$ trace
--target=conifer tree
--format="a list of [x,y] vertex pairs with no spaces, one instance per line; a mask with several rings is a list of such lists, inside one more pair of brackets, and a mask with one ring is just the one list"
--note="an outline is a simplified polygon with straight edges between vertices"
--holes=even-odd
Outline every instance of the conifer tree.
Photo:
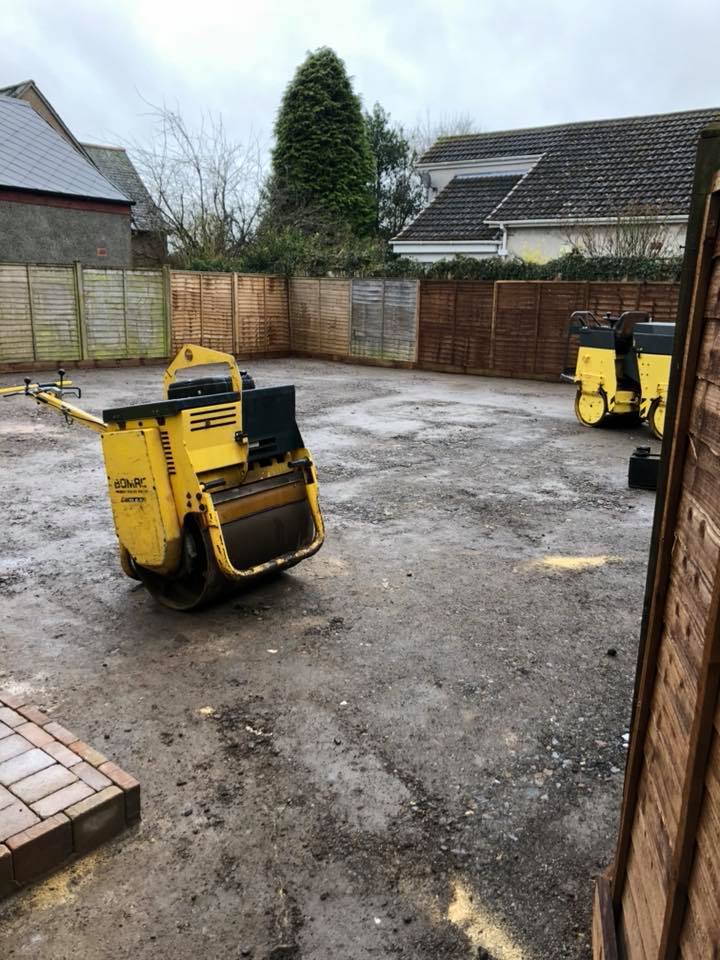
[[286,89],[275,125],[276,141],[272,156],[273,169],[269,192],[270,211],[282,217],[296,211],[307,211],[309,219],[317,221],[334,221],[337,226],[345,226],[357,235],[367,234],[373,227],[373,200],[371,190],[374,166],[359,97],[354,92],[343,62],[332,49],[325,47],[309,54]]

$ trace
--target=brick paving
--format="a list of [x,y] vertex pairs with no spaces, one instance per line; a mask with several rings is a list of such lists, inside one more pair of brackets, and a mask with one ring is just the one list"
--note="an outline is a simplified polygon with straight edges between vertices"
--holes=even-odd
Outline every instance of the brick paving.
[[46,715],[41,709],[18,696],[0,692],[0,898],[11,894],[20,887],[57,868],[70,859],[85,854],[140,819],[140,784],[105,756]]

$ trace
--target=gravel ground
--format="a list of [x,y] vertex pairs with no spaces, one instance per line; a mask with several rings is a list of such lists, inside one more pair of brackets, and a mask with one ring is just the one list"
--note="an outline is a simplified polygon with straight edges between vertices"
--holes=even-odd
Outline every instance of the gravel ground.
[[[0,688],[25,692],[142,781],[143,824],[85,859],[0,905],[0,953],[7,958],[253,958],[257,960],[363,960],[367,958],[538,960],[588,958],[592,879],[609,862],[615,841],[653,495],[626,489],[627,460],[635,444],[650,441],[642,428],[585,430],[574,421],[570,387],[289,360],[252,363],[258,385],[296,383],[300,426],[317,461],[328,534],[322,552],[284,575],[205,612],[179,615],[163,610],[120,572],[97,437],[21,399],[0,401],[0,490],[5,504],[0,561]],[[159,397],[161,368],[78,372],[89,410]]]

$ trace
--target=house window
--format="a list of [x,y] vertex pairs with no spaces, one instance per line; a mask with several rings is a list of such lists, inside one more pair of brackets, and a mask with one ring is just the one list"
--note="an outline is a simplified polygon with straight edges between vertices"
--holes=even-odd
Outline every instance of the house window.
[[97,257],[107,257],[108,253],[107,248],[105,247],[100,247],[96,248],[96,253]]

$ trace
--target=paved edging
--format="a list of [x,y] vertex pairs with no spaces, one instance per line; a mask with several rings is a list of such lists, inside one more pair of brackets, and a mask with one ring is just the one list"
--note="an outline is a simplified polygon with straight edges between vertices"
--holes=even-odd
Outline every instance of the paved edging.
[[137,780],[24,698],[0,691],[0,898],[10,895],[20,887],[57,868],[72,857],[82,855],[109,839],[140,819],[140,786]]

